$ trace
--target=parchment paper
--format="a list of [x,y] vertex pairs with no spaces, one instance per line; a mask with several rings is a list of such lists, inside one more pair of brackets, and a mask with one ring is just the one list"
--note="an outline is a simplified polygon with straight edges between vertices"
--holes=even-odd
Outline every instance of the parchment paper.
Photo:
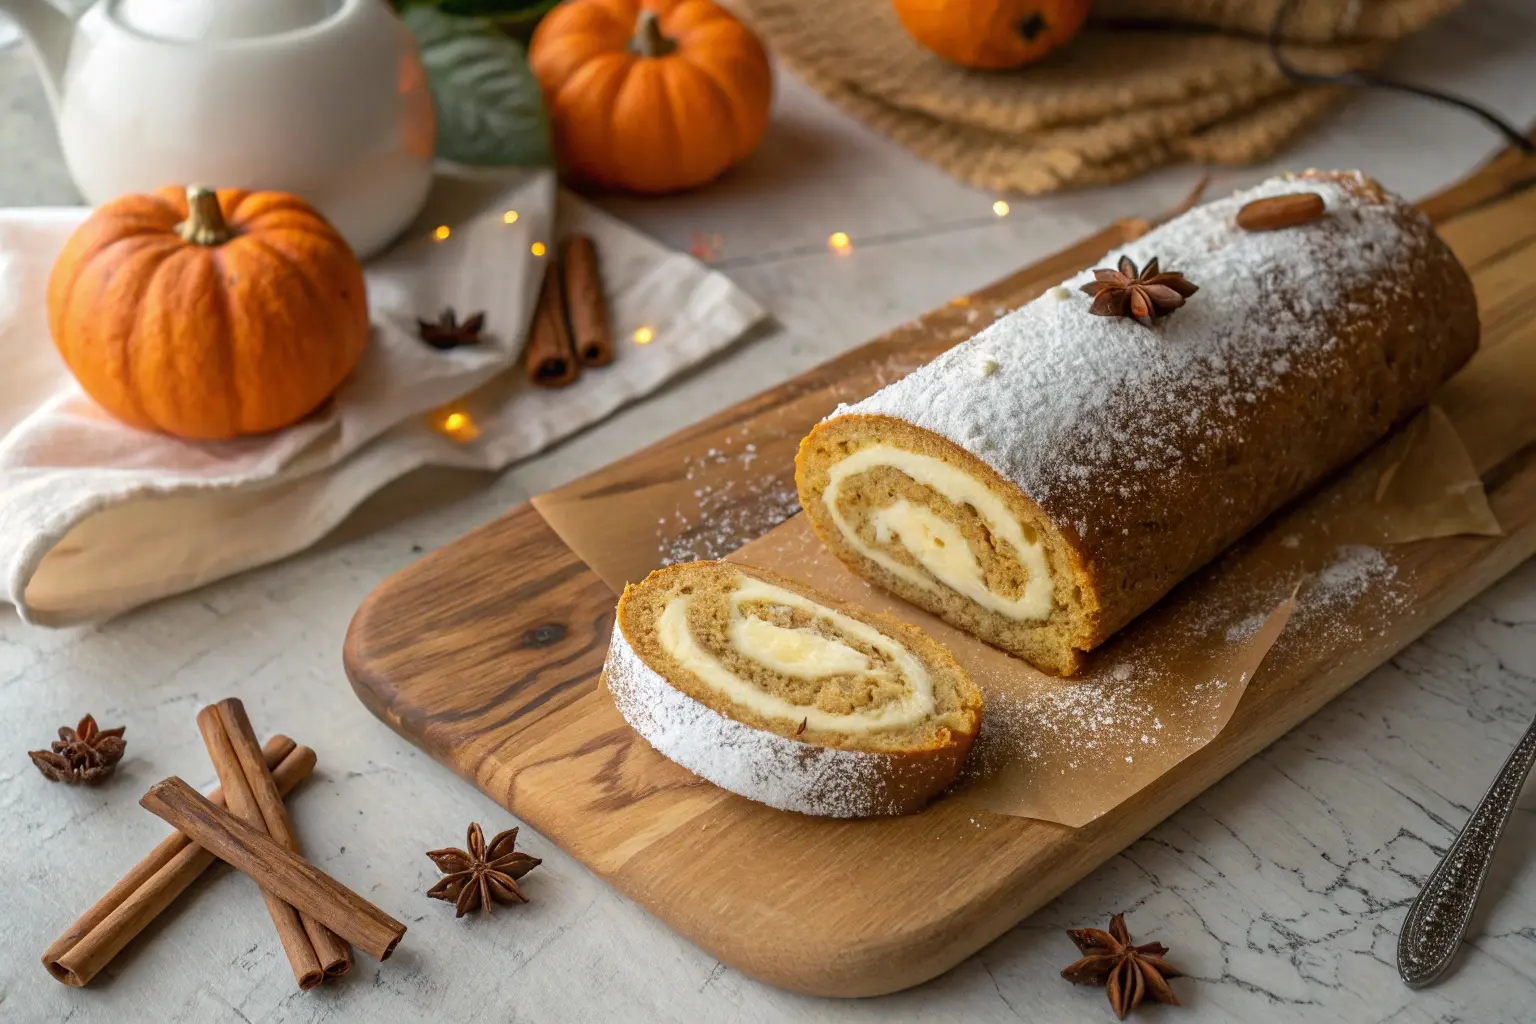
[[997,812],[1079,826],[1113,808],[1211,741],[1228,722],[1265,656],[1277,641],[1347,646],[1361,638],[1340,633],[1379,609],[1400,609],[1409,592],[1392,555],[1406,543],[1461,534],[1500,535],[1480,478],[1536,439],[1536,324],[1505,332],[1441,389],[1433,405],[1289,510],[1283,510],[1092,654],[1085,672],[1073,681],[1050,678],[854,577],[820,546],[794,503],[792,456],[796,440],[832,404],[861,397],[839,393],[826,409],[795,408],[791,416],[746,417],[724,440],[713,433],[676,457],[677,465],[649,467],[633,486],[569,488],[564,500],[538,505],[553,528],[611,584],[635,579],[666,563],[726,556],[779,571],[838,597],[918,625],[944,644],[975,677],[987,701],[982,733],[959,786],[947,797]]
[[1071,680],[1056,679],[953,628],[936,617],[874,587],[845,569],[816,539],[805,516],[797,517],[732,555],[730,559],[770,569],[804,581],[833,596],[917,625],[949,649],[982,689],[985,701],[983,729],[955,798],[998,813],[1041,818],[1077,827],[1111,808],[1213,738],[1230,717],[1246,685],[1292,613],[1289,593],[1278,604],[1267,595],[1245,595],[1216,576],[1197,594],[1162,605],[1094,655],[1085,673]]

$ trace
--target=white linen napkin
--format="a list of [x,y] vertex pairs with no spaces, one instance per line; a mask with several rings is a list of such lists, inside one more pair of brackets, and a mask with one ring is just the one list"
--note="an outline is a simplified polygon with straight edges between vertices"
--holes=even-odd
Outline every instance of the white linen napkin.
[[[445,178],[407,240],[366,268],[373,334],[363,360],[326,409],[286,431],[223,443],[192,443],[127,427],[110,418],[75,386],[49,340],[44,299],[48,274],[58,250],[88,210],[0,210],[0,570],[6,599],[30,622],[53,627],[100,619],[302,550],[322,537],[373,491],[411,469],[432,464],[499,470],[608,415],[730,343],[764,315],[760,307],[721,274],[663,247],[562,190],[547,170]],[[593,236],[598,249],[619,352],[610,367],[585,370],[572,387],[548,391],[525,382],[519,357],[547,258],[533,254],[535,241],[554,253],[558,237],[579,232]],[[440,352],[418,340],[416,322],[452,306],[461,318],[484,309],[487,326],[481,345]]]

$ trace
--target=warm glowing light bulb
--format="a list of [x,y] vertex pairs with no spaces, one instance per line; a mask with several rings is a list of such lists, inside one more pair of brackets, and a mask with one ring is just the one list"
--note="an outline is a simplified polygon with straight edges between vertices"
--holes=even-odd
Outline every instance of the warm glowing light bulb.
[[451,234],[451,230],[449,226],[445,225],[439,225],[433,232],[434,239],[440,242],[449,238]]
[[649,327],[641,327],[636,329],[633,335],[634,343],[642,345],[649,344],[654,338],[654,331]]
[[992,210],[997,217],[1006,217],[1010,212],[1010,206],[1006,201],[999,199],[993,203]]
[[546,245],[542,242],[535,241],[530,247],[533,255],[537,257],[541,257],[545,255],[547,251]]
[[838,253],[845,253],[852,250],[852,243],[848,234],[839,230],[830,235],[828,239],[828,245],[831,250]]
[[473,420],[467,413],[460,411],[452,411],[443,416],[439,424],[441,432],[453,440],[460,443],[468,443],[473,441],[480,435],[480,430]]
[[506,224],[514,224],[519,218],[519,213],[515,210],[506,210],[503,215],[503,222]]

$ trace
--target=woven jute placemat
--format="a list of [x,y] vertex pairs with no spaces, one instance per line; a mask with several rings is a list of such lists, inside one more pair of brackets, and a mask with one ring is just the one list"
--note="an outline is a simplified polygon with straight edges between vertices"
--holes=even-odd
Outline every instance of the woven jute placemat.
[[[1089,27],[1072,43],[1038,63],[1016,71],[986,72],[962,69],[930,53],[907,36],[887,0],[732,0],[783,64],[834,103],[960,179],[988,189],[1034,194],[1068,187],[1118,181],[1176,160],[1242,164],[1269,156],[1338,100],[1340,88],[1295,86],[1277,67],[1264,40],[1280,0],[1098,0]],[[1394,41],[1422,28],[1462,0],[1303,0],[1285,18],[1286,57],[1296,66],[1323,75],[1376,66]]]

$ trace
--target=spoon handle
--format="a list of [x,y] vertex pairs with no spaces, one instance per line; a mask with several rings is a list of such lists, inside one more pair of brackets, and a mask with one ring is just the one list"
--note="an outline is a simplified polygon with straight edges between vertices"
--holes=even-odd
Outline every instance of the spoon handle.
[[1398,946],[1398,970],[1405,983],[1414,989],[1432,984],[1446,971],[1457,953],[1481,893],[1497,845],[1524,784],[1536,761],[1536,721],[1534,719],[1465,825],[1427,880],[1404,920]]

